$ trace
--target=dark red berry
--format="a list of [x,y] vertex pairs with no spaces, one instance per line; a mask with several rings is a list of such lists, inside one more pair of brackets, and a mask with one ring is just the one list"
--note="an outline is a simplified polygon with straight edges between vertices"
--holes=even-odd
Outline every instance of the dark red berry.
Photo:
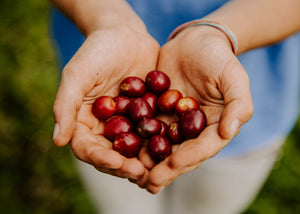
[[92,113],[100,120],[105,120],[109,118],[115,114],[116,112],[116,106],[114,101],[112,97],[106,96],[102,96],[98,98],[97,98],[93,104],[92,107]]
[[168,127],[166,133],[167,138],[171,141],[172,144],[179,144],[183,142],[183,138],[181,136],[179,132],[179,125],[177,121],[173,121],[175,122],[171,122]]
[[170,142],[166,137],[159,135],[154,135],[149,141],[147,146],[149,154],[154,161],[159,162],[166,158],[167,157],[172,153],[172,147]]
[[161,130],[159,134],[159,135],[164,136],[166,135],[166,131],[168,127],[168,125],[164,122],[160,120],[161,126]]
[[122,81],[120,85],[120,93],[128,97],[141,97],[146,91],[146,87],[145,83],[141,78],[135,77],[128,77],[123,80]]
[[122,134],[120,133],[132,132],[133,130],[133,126],[129,119],[124,116],[119,115],[109,118],[105,123],[104,132],[104,136],[110,140],[113,141],[117,135]]
[[161,123],[158,119],[152,118],[143,118],[138,124],[136,130],[139,135],[143,138],[149,138],[152,136],[156,135],[160,133],[161,129],[162,128]]
[[158,100],[157,105],[159,110],[162,112],[171,113],[173,112],[176,104],[178,100],[182,98],[183,97],[181,93],[177,90],[169,90],[165,92],[158,98]]
[[179,99],[176,104],[175,107],[175,113],[179,116],[185,111],[189,110],[190,109],[199,109],[199,105],[197,101],[194,98],[190,97],[184,97],[180,99]]
[[160,94],[168,90],[170,86],[170,78],[164,73],[160,71],[156,70],[149,72],[146,77],[146,82],[145,80],[148,90],[150,91],[157,94]]
[[146,92],[143,96],[142,98],[144,98],[149,104],[152,110],[154,116],[155,114],[156,116],[157,110],[157,104],[158,96],[150,92]]
[[130,118],[133,122],[138,122],[144,118],[150,118],[154,115],[153,114],[152,110],[149,104],[145,99],[141,98],[134,98],[136,99],[132,100],[128,107],[128,111]]
[[206,126],[206,117],[203,111],[199,109],[190,109],[192,110],[188,110],[182,113],[179,120],[179,131],[181,135],[187,139],[194,138],[198,137],[198,136]]
[[131,101],[131,99],[127,97],[123,96],[118,96],[114,98],[114,100],[116,107],[116,114],[119,114],[124,115],[128,113],[128,106]]
[[114,141],[113,144],[113,149],[117,151],[121,154],[128,158],[137,157],[141,149],[142,145],[141,141],[138,135],[130,132],[131,133],[123,133],[116,136]]

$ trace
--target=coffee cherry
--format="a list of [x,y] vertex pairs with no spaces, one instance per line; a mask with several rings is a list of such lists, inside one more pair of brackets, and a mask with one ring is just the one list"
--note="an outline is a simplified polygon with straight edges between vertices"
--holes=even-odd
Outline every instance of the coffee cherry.
[[147,86],[148,90],[156,94],[160,94],[168,90],[170,86],[170,80],[168,76],[164,73],[160,71],[156,70],[155,70],[153,71],[152,71],[147,74],[145,82]]
[[168,113],[172,113],[174,110],[176,104],[178,100],[182,98],[183,97],[181,93],[177,90],[172,89],[174,90],[169,90],[163,93],[158,99],[157,105],[159,110],[162,112]]
[[156,135],[160,133],[161,129],[162,128],[161,123],[158,119],[152,118],[144,118],[139,122],[137,126],[136,131],[141,137],[147,139],[145,138],[149,138],[152,136]]
[[197,101],[194,98],[190,97],[184,97],[180,99],[179,99],[175,106],[175,113],[179,116],[184,112],[190,109],[199,109],[199,105]]
[[179,131],[181,135],[187,139],[195,138],[198,137],[198,136],[206,126],[206,117],[203,111],[199,109],[190,109],[192,110],[188,110],[182,113],[179,120]]
[[137,122],[141,121],[144,118],[151,118],[153,115],[152,109],[146,100],[142,98],[134,98],[136,99],[132,100],[128,107],[128,111],[130,118],[133,122]]
[[117,151],[121,154],[128,158],[137,157],[141,149],[142,145],[141,141],[138,135],[134,133],[130,132],[128,133],[123,133],[116,136],[114,141],[113,142],[113,149]]
[[168,127],[166,131],[166,135],[169,140],[170,140],[172,144],[179,144],[183,142],[183,138],[181,136],[179,132],[179,125],[177,121],[173,121],[175,122],[171,122]]
[[128,113],[128,106],[131,101],[131,99],[127,97],[123,96],[119,95],[121,96],[118,96],[114,98],[113,99],[115,103],[116,107],[116,114],[120,115],[124,115]]
[[122,81],[120,85],[120,93],[125,96],[130,97],[141,97],[146,91],[146,86],[144,80],[140,79],[142,78],[134,77],[128,77],[123,80]]
[[93,104],[92,107],[92,113],[100,120],[105,120],[109,118],[115,114],[116,112],[116,106],[114,101],[112,97],[106,96],[102,96],[98,98],[97,98]]
[[105,123],[104,132],[104,136],[110,140],[113,141],[117,135],[122,134],[120,133],[132,132],[133,130],[133,126],[129,119],[124,116],[119,115],[109,118]]
[[[184,97],[178,90],[170,89],[170,78],[164,73],[154,69],[147,74],[145,81],[138,77],[131,76],[122,80],[120,84],[120,94],[114,98],[107,96],[100,97],[93,103],[92,110],[93,114],[100,120],[105,120],[104,132],[104,136],[112,142],[113,149],[128,158],[137,157],[144,141],[147,146],[148,152],[152,159],[157,163],[163,160],[172,153],[172,145],[181,143],[185,140],[197,137],[207,125],[205,113],[199,109],[199,105],[195,99],[191,97]],[[161,120],[154,118],[159,113],[163,113],[162,118],[169,120],[174,117],[179,118],[179,121],[172,122],[168,125]]]
[[149,154],[154,161],[159,162],[166,158],[167,157],[172,153],[172,149],[170,141],[167,138],[160,135],[154,135],[149,141],[147,146]]
[[158,96],[150,92],[146,92],[142,97],[143,98],[148,102],[152,110],[154,116],[155,115],[157,114],[157,104]]
[[161,130],[159,134],[159,135],[164,136],[166,135],[166,131],[168,127],[168,125],[164,122],[160,120],[159,120],[161,124]]

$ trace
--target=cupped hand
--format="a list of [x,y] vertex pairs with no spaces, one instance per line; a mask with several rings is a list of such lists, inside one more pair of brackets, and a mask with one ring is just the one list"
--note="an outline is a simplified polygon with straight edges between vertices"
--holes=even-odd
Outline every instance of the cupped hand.
[[182,92],[184,96],[192,96],[198,100],[207,117],[207,126],[199,136],[198,138],[185,141],[179,146],[173,149],[173,154],[160,163],[154,166],[151,170],[147,182],[140,185],[146,188],[149,192],[158,193],[180,175],[199,167],[203,161],[214,156],[229,143],[232,138],[237,135],[242,125],[249,120],[253,112],[253,108],[249,85],[248,76],[236,57],[232,52],[230,44],[224,35],[216,29],[209,27],[200,26],[202,27],[194,27],[184,30],[162,47],[158,64],[158,69],[167,73],[170,77],[172,82],[171,87],[175,88]]
[[131,76],[136,76],[144,78],[149,71],[156,68],[159,49],[159,45],[147,32],[134,30],[129,27],[119,27],[97,30],[87,36],[86,40],[74,56],[66,66],[63,71],[61,81],[54,104],[53,109],[55,121],[54,140],[55,145],[59,146],[63,146],[70,143],[73,152],[77,158],[92,165],[100,171],[117,176],[137,180],[143,177],[147,171],[141,162],[136,158],[126,158],[112,149],[112,143],[103,136],[104,127],[104,123],[97,120],[93,115],[91,111],[91,107],[96,98],[102,95],[117,96],[119,89],[119,84],[124,77]]

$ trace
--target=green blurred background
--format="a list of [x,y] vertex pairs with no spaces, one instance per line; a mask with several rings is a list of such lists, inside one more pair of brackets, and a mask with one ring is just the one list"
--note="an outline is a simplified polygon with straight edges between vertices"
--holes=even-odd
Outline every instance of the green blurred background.
[[[52,213],[95,213],[93,206],[84,189],[74,165],[72,154],[68,146],[61,148],[57,148],[52,143],[52,132],[53,128],[52,105],[58,85],[58,73],[59,69],[52,42],[49,24],[49,18],[51,14],[50,5],[47,1],[35,0],[21,1],[0,0],[0,7],[0,125],[0,213],[29,213],[33,214]],[[249,214],[256,213],[279,214],[300,213],[300,146],[298,142],[300,138],[300,127],[299,122],[289,137],[284,147],[283,152],[259,196],[245,213]]]

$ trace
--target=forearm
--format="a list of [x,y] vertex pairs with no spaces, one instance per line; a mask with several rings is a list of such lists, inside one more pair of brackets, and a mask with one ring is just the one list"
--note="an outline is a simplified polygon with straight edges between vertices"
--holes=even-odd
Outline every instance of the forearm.
[[234,0],[228,3],[213,13],[208,15],[205,19],[214,20],[223,23],[229,27],[233,31],[237,38],[239,46],[238,54],[242,53],[248,50],[277,42],[300,30],[300,17],[299,13],[300,9],[300,0]]
[[109,27],[120,26],[127,26],[134,29],[141,31],[145,31],[146,29],[143,23],[131,8],[126,1],[122,0],[63,0],[50,0],[53,4],[56,7],[65,14],[68,18],[72,20],[84,35],[88,35],[96,29]]

